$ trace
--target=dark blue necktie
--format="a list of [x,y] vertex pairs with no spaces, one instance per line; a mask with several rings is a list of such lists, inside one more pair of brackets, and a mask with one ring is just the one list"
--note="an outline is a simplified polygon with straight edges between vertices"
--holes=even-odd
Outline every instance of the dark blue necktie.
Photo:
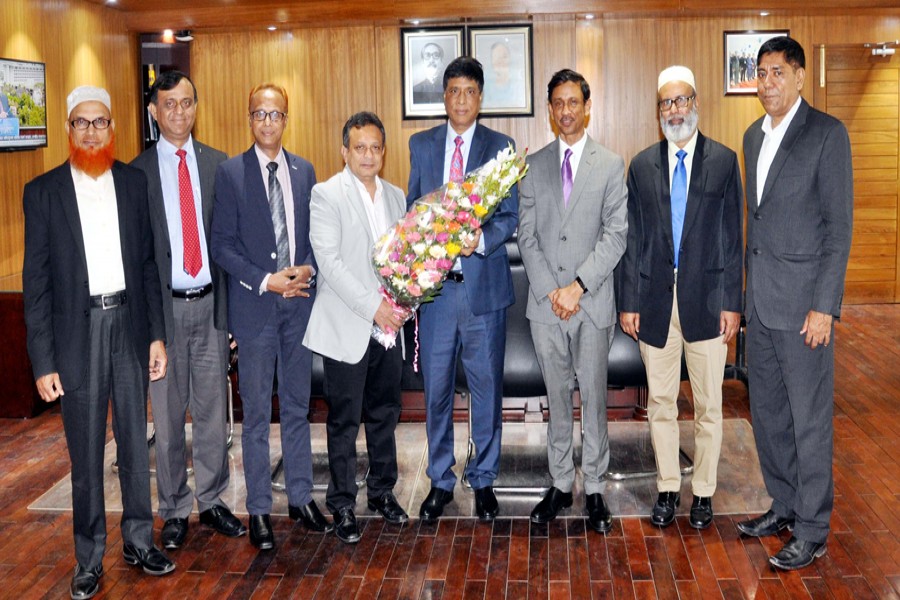
[[687,179],[684,159],[688,154],[681,148],[676,154],[678,161],[674,171],[671,189],[671,203],[672,225],[674,248],[674,258],[675,268],[678,269],[679,256],[684,219],[687,199]]

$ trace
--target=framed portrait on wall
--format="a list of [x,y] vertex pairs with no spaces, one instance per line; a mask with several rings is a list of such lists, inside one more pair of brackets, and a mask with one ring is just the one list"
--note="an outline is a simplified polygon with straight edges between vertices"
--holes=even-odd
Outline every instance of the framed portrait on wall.
[[481,26],[468,28],[468,53],[483,64],[485,81],[481,114],[487,116],[533,116],[533,91],[532,26],[528,24],[512,26]]
[[757,53],[762,44],[774,37],[790,35],[788,30],[765,30],[759,31],[746,30],[742,31],[724,31],[724,89],[725,95],[736,95],[757,94],[756,70]]
[[444,117],[445,113],[443,101],[443,78],[444,70],[451,61],[464,54],[464,39],[462,27],[423,28],[409,28],[401,29],[401,66],[403,89],[403,119]]

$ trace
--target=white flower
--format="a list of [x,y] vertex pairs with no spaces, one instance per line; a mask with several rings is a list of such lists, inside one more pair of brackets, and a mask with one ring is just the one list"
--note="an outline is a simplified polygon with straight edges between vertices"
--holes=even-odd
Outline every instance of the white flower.
[[446,250],[442,246],[435,245],[430,248],[428,252],[430,256],[437,259],[444,258],[447,254]]
[[427,247],[424,242],[420,242],[412,245],[412,248],[416,255],[419,256],[423,255],[425,252]]
[[392,286],[396,289],[401,290],[406,289],[407,285],[406,281],[399,277],[396,276],[391,278]]
[[423,271],[419,273],[417,278],[417,282],[422,290],[426,290],[430,289],[434,286],[435,280],[433,279],[434,275],[431,271]]

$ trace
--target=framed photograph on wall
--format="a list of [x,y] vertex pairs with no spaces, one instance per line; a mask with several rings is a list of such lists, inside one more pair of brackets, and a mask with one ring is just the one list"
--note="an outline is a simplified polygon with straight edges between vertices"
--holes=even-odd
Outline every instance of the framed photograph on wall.
[[443,75],[446,65],[456,58],[464,54],[464,39],[462,27],[401,29],[401,65],[403,89],[403,119],[444,117],[445,113],[443,101]]
[[789,30],[765,30],[761,31],[746,30],[742,31],[724,31],[724,95],[737,95],[756,94],[757,90],[756,72],[757,68],[756,62],[758,50],[764,42],[774,37],[789,35]]
[[468,42],[469,54],[481,62],[484,69],[485,82],[481,114],[485,116],[533,116],[533,93],[532,26],[528,24],[511,26],[481,26],[468,28]]

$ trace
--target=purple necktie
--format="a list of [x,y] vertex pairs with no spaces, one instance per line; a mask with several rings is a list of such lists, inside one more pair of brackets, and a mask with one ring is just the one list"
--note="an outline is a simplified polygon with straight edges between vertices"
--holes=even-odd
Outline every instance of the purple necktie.
[[573,185],[572,168],[571,170],[570,158],[572,154],[572,149],[566,149],[563,162],[561,168],[561,173],[564,201],[564,206],[567,208]]

